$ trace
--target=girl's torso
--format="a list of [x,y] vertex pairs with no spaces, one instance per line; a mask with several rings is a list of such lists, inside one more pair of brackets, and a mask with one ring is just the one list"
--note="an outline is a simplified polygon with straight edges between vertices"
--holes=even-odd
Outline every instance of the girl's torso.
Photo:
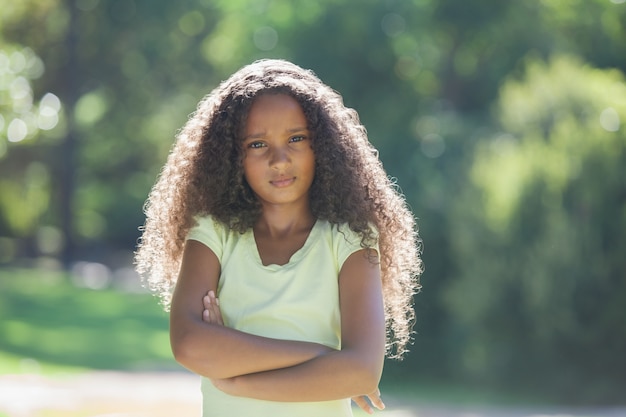
[[[208,218],[199,219],[199,225],[190,232],[190,239],[199,240],[213,250],[220,261],[221,271],[218,287],[220,306],[225,323],[229,327],[257,335],[282,339],[306,341],[324,344],[335,349],[341,349],[338,276],[341,266],[350,254],[360,249],[360,239],[347,228],[339,228],[324,221],[317,221],[303,243],[282,266],[276,263],[264,264],[252,231],[242,234],[227,229]],[[204,416],[256,415],[261,416],[325,416],[338,417],[351,416],[350,399],[311,403],[280,403],[231,397],[215,389],[208,380],[204,380],[202,386],[204,401]]]

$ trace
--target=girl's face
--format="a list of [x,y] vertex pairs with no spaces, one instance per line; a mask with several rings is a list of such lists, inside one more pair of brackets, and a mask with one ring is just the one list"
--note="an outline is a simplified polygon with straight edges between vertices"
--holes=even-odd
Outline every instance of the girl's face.
[[244,152],[243,167],[246,180],[264,207],[271,205],[293,205],[308,204],[309,190],[314,177],[315,159],[311,144],[311,133],[308,129],[306,118],[300,105],[294,98],[285,94],[264,94],[255,99],[249,111],[244,131],[243,148]]

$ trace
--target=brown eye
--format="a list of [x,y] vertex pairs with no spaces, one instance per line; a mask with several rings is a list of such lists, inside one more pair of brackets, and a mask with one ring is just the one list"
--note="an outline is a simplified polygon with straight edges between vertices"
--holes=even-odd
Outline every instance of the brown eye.
[[306,140],[307,138],[306,136],[298,135],[300,136],[295,136],[290,138],[289,142],[291,143],[300,142]]
[[247,147],[253,149],[257,149],[267,146],[262,142],[256,141],[248,144]]

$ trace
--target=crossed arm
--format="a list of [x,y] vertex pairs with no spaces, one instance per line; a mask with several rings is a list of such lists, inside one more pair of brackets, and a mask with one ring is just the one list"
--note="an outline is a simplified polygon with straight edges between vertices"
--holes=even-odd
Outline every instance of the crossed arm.
[[377,386],[381,376],[384,355],[385,329],[380,273],[378,267],[369,261],[364,251],[355,252],[344,262],[339,279],[342,339],[342,349],[337,351],[320,344],[267,338],[245,333],[223,326],[216,299],[202,300],[209,291],[215,293],[220,270],[219,262],[212,251],[199,242],[188,241],[185,248],[181,270],[172,302],[170,321],[171,346],[178,362],[194,372],[209,378],[221,390],[230,394],[273,401],[321,401],[352,397],[361,408],[371,411],[364,398],[368,395],[377,408],[384,407],[377,394]]

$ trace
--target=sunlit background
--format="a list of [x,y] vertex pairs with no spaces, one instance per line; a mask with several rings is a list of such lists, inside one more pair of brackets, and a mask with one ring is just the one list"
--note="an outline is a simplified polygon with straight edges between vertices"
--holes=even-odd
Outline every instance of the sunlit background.
[[179,129],[202,97],[239,67],[261,57],[284,58],[315,71],[322,80],[343,94],[346,104],[357,110],[388,171],[405,194],[418,220],[424,244],[423,292],[415,298],[416,318],[414,345],[404,362],[387,361],[381,387],[393,416],[459,415],[470,410],[476,415],[625,415],[626,391],[626,6],[625,0],[518,1],[480,0],[0,0],[0,416],[177,415],[198,415],[196,379],[174,363],[169,350],[167,316],[143,289],[132,267],[132,255],[143,220],[142,206]]

